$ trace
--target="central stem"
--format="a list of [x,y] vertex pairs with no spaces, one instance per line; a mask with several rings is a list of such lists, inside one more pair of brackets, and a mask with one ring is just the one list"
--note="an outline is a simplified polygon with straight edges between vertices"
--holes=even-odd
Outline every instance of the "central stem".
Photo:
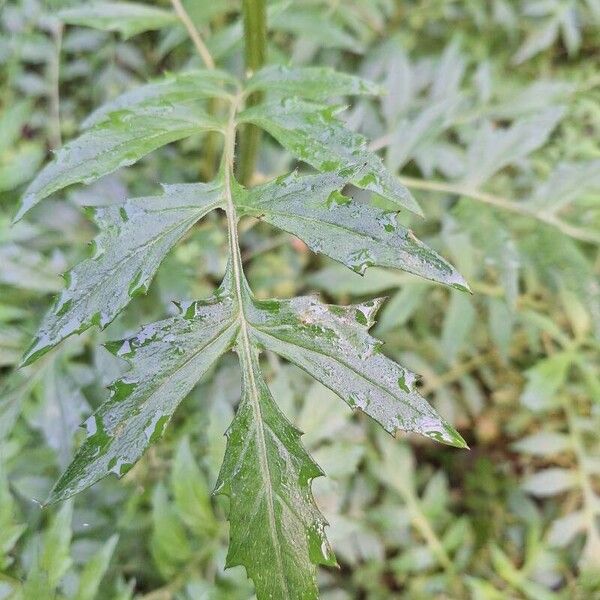
[[[250,77],[266,63],[266,43],[267,37],[265,0],[243,0],[243,9],[246,77]],[[261,130],[253,124],[247,124],[244,128],[241,143],[241,155],[238,173],[238,179],[242,184],[247,185],[251,178],[254,170],[261,138]],[[247,106],[251,106],[261,101],[261,94],[253,93],[247,100]]]

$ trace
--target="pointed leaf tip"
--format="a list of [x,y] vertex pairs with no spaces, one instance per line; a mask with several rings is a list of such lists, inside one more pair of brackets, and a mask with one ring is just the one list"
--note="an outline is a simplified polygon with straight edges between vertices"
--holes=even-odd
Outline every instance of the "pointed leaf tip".
[[440,419],[435,425],[423,431],[424,435],[438,442],[461,449],[470,449],[463,437],[458,432],[456,429],[444,421]]

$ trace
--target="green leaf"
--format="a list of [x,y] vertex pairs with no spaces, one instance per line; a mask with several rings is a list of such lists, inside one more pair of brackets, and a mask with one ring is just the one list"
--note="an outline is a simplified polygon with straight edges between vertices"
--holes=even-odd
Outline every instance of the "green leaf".
[[47,576],[50,589],[54,590],[72,564],[70,553],[72,530],[71,526],[73,510],[73,503],[71,501],[63,504],[54,517],[50,526],[44,536],[43,550],[39,560],[39,567]]
[[14,102],[4,108],[0,117],[0,155],[9,149],[16,144],[21,136],[21,130],[31,117],[32,107],[32,102],[29,100],[23,100]]
[[188,438],[184,437],[178,445],[173,464],[171,483],[176,506],[180,516],[187,526],[198,535],[214,535],[217,525],[211,503],[211,496],[204,476],[195,462]]
[[47,444],[56,454],[59,466],[65,468],[72,458],[74,436],[84,415],[89,413],[89,407],[80,387],[67,370],[63,360],[56,358],[43,370],[41,385],[39,386],[40,404],[37,413],[30,417],[31,424],[40,430]]
[[119,32],[125,39],[145,31],[154,30],[178,23],[178,19],[175,13],[142,4],[125,2],[94,2],[87,5],[65,9],[58,12],[56,16],[66,24],[86,26],[101,30]]
[[501,129],[488,122],[479,127],[468,149],[466,160],[466,172],[462,182],[474,187],[481,185],[496,173],[508,165],[517,163],[543,145],[565,114],[565,109],[561,107],[554,107],[542,111],[532,116],[518,120],[506,129]]
[[86,563],[80,577],[77,591],[74,600],[95,600],[102,579],[107,570],[118,540],[119,535],[113,535],[107,541]]
[[386,357],[381,351],[382,343],[370,336],[367,330],[373,325],[375,314],[382,300],[344,307],[322,304],[312,297],[300,297],[290,300],[250,300],[244,311],[251,326],[251,336],[255,343],[273,351],[302,368],[342,398],[351,408],[360,409],[377,421],[392,435],[398,430],[419,433],[441,442],[459,447],[466,447],[464,440],[450,425],[446,423],[414,389],[415,375]]
[[228,495],[230,502],[229,517],[231,538],[226,564],[227,568],[242,564],[255,584],[258,598],[305,599],[316,599],[318,595],[315,564],[336,564],[324,534],[325,521],[312,500],[311,480],[324,474],[309,456],[300,441],[301,433],[290,424],[275,403],[260,371],[256,349],[250,347],[243,331],[237,344],[242,368],[242,398],[233,422],[227,433],[228,440],[226,452],[215,492]]
[[209,184],[177,184],[164,186],[164,192],[161,196],[132,199],[123,204],[93,209],[94,218],[100,229],[100,233],[94,242],[94,255],[73,268],[66,277],[68,284],[42,322],[37,335],[24,357],[23,364],[31,363],[71,334],[81,332],[94,325],[106,327],[135,295],[146,292],[157,269],[168,252],[197,221],[222,203],[222,183],[214,182]]
[[572,445],[571,439],[568,435],[551,431],[541,431],[525,437],[513,444],[513,448],[519,452],[536,456],[547,456],[564,452],[570,450]]
[[164,485],[159,484],[155,487],[152,497],[152,517],[153,527],[151,543],[152,554],[155,562],[160,571],[166,579],[172,578],[191,557],[192,549],[182,523],[170,502]]
[[163,78],[154,80],[128,91],[109,101],[91,113],[82,123],[82,128],[88,128],[106,119],[110,113],[121,110],[131,110],[137,107],[150,108],[183,103],[210,97],[225,98],[229,95],[228,88],[239,85],[236,79],[226,72],[217,69],[211,70],[202,69],[182,73],[170,74]]
[[107,348],[116,355],[131,361],[132,368],[125,376],[112,384],[110,398],[85,422],[87,438],[70,465],[52,490],[49,502],[53,502],[72,496],[112,472],[120,476],[126,473],[140,457],[149,444],[159,439],[177,406],[223,352],[230,348],[236,336],[236,304],[227,293],[228,287],[223,287],[217,295],[205,301],[197,301],[181,307],[181,315],[144,326],[137,335],[124,341],[107,344]]
[[463,294],[453,292],[451,296],[449,305],[446,313],[444,317],[440,347],[441,352],[448,364],[452,364],[456,359],[460,351],[463,347],[475,322],[477,314],[470,299]]
[[199,132],[210,130],[219,130],[219,124],[200,109],[182,106],[141,109],[135,112],[129,111],[119,111],[111,114],[109,119],[84,132],[81,136],[71,141],[58,151],[54,160],[44,168],[27,188],[23,197],[15,219],[17,221],[43,198],[71,184],[82,182],[87,184],[121,167],[130,165],[159,147]]
[[246,92],[262,91],[279,94],[283,96],[295,96],[309,100],[325,101],[333,97],[351,95],[380,95],[383,90],[379,85],[358,77],[348,74],[339,72],[327,67],[287,67],[276,65],[271,65],[259,70],[246,84]]
[[344,180],[336,174],[330,173],[301,177],[293,173],[247,191],[239,190],[236,200],[240,212],[257,216],[275,226],[299,237],[315,252],[321,252],[361,274],[370,266],[374,265],[401,269],[420,276],[464,290],[468,288],[466,283],[451,265],[415,237],[413,233],[399,224],[395,211],[386,211],[357,202],[336,191],[344,186]]
[[539,361],[536,365],[525,372],[527,381],[520,398],[521,403],[531,410],[536,411],[548,410],[554,406],[557,393],[565,383],[572,361],[572,356],[568,353],[559,353]]
[[264,103],[248,109],[241,113],[239,121],[252,123],[264,129],[295,156],[323,172],[337,172],[342,174],[356,186],[377,193],[399,206],[421,215],[421,210],[409,191],[384,166],[380,158],[368,150],[366,139],[361,135],[348,130],[335,115],[339,108],[310,103],[295,99],[287,99],[282,101]]
[[553,496],[564,492],[578,485],[579,481],[579,477],[576,471],[572,471],[568,469],[555,467],[551,467],[542,470],[526,478],[522,485],[523,489],[535,496],[540,498]]

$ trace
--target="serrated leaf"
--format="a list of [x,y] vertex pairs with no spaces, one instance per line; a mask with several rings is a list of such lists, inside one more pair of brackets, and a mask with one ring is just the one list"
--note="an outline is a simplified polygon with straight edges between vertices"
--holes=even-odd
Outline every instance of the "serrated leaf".
[[351,182],[359,187],[379,194],[398,206],[421,215],[422,211],[410,193],[384,165],[379,157],[368,150],[366,139],[361,135],[348,130],[335,115],[339,108],[310,103],[296,99],[287,99],[277,102],[267,102],[248,109],[241,113],[239,121],[252,123],[264,129],[295,156],[323,172],[341,172]]
[[111,114],[109,119],[86,131],[80,136],[66,144],[57,152],[54,160],[41,171],[25,191],[15,219],[17,221],[43,198],[69,185],[76,183],[89,183],[121,167],[130,165],[159,147],[194,134],[209,130],[219,130],[219,125],[215,120],[200,109],[180,106],[143,109],[136,111],[118,111]]
[[245,191],[240,189],[236,195],[236,203],[241,212],[259,217],[277,227],[295,235],[305,242],[311,250],[325,254],[361,274],[370,266],[374,265],[401,269],[420,276],[464,290],[468,288],[466,283],[453,267],[436,253],[417,239],[411,231],[398,223],[396,213],[361,204],[336,191],[344,186],[344,179],[333,173],[301,177],[294,174],[286,175],[264,185]]
[[246,84],[246,92],[262,91],[279,94],[283,96],[295,96],[309,100],[323,101],[336,97],[350,95],[380,95],[383,90],[379,85],[356,76],[336,71],[327,67],[288,67],[277,65],[269,65],[260,70]]
[[415,375],[386,357],[381,351],[382,343],[368,335],[368,329],[373,325],[375,312],[381,304],[380,300],[345,307],[322,304],[312,297],[300,297],[290,300],[250,301],[245,309],[245,315],[251,325],[251,335],[256,343],[273,351],[302,368],[338,395],[352,408],[364,411],[392,434],[399,430],[414,432],[457,447],[466,447],[464,440],[451,426],[446,423],[414,389]]
[[106,103],[91,113],[82,123],[82,128],[88,128],[104,120],[110,113],[121,110],[131,110],[137,107],[167,106],[173,104],[188,102],[192,100],[212,97],[225,98],[229,94],[227,86],[238,86],[237,80],[225,71],[201,69],[192,71],[169,75],[163,78],[153,80],[124,93]]
[[57,13],[57,17],[66,24],[86,26],[105,31],[112,31],[119,32],[125,39],[145,31],[154,30],[178,23],[178,18],[174,13],[147,5],[127,2],[93,2],[87,5],[64,9]]
[[255,584],[258,598],[302,598],[308,600],[318,598],[315,564],[336,564],[324,534],[325,521],[312,500],[311,480],[324,474],[306,452],[300,440],[301,433],[291,425],[276,405],[260,371],[257,352],[242,339],[237,343],[242,369],[242,399],[233,422],[227,433],[228,444],[215,492],[227,495],[230,500],[229,520],[231,537],[226,566],[243,565]]
[[112,472],[121,475],[125,474],[139,458],[149,444],[159,439],[177,406],[218,358],[232,346],[236,333],[236,304],[227,293],[228,287],[223,287],[217,295],[205,301],[198,301],[182,307],[178,316],[145,326],[135,337],[106,345],[108,349],[120,357],[131,360],[132,368],[125,376],[112,384],[110,398],[85,422],[87,438],[70,465],[52,490],[49,502],[53,502],[72,496]]
[[94,325],[106,327],[135,295],[146,292],[157,269],[168,252],[196,221],[222,203],[222,185],[219,181],[208,184],[178,184],[164,186],[164,192],[161,196],[132,199],[123,204],[93,209],[94,218],[100,229],[100,233],[94,242],[95,251],[93,256],[74,267],[66,277],[68,284],[42,322],[36,337],[24,356],[23,364],[31,363],[71,334],[81,332]]

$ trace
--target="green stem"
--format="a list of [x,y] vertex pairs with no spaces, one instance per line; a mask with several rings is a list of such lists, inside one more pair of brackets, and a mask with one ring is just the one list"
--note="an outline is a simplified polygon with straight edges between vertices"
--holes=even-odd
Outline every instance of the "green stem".
[[442,193],[447,193],[470,198],[500,209],[534,219],[556,228],[564,234],[578,240],[600,245],[600,234],[595,231],[591,231],[574,226],[560,219],[553,214],[543,212],[522,204],[508,200],[508,199],[475,189],[467,185],[420,179],[402,176],[398,178],[402,184],[410,188]]
[[[264,65],[266,60],[266,42],[267,36],[265,0],[243,0],[243,9],[246,77],[249,77]],[[243,129],[240,149],[241,153],[238,171],[238,179],[242,184],[247,185],[251,178],[254,170],[261,138],[261,130],[253,124],[247,124]],[[261,101],[261,94],[255,93],[248,97],[246,105],[251,106]]]

